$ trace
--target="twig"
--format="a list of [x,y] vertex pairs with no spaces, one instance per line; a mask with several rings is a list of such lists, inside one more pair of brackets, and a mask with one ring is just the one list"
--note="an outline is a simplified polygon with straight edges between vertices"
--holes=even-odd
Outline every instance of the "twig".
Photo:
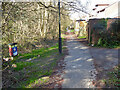
[[9,66],[9,64],[6,68],[5,66],[5,69],[1,70],[0,71],[2,71],[6,70]]

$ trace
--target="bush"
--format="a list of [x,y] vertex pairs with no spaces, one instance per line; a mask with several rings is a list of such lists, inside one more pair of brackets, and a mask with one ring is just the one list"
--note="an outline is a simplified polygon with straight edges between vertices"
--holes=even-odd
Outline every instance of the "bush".
[[119,46],[119,42],[116,37],[117,36],[112,36],[107,32],[105,33],[101,33],[101,36],[98,41],[97,46],[101,46],[105,47],[114,48],[118,46]]

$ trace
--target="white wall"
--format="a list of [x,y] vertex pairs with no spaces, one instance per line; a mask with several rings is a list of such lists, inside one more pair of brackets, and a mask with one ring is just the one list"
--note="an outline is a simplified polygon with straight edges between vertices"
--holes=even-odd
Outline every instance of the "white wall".
[[[105,18],[114,18],[114,17],[118,17],[118,8],[120,8],[118,7],[118,2],[114,3],[105,9]],[[120,2],[119,2],[120,3]],[[119,5],[120,6],[120,5]],[[120,15],[120,14],[119,15]]]

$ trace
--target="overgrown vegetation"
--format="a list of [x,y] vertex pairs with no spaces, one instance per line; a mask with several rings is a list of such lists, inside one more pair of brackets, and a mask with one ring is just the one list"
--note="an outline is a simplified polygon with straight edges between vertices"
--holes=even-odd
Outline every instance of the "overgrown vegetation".
[[[34,49],[43,48],[49,46],[57,40],[58,40],[58,36],[59,28],[57,23],[58,23],[59,16],[58,11],[58,4],[53,2],[55,1],[53,0],[52,0],[49,2],[45,2],[41,0],[40,2],[2,2],[2,51],[3,57],[5,56],[9,56],[8,53],[8,44],[10,43],[14,43],[14,42],[18,43],[18,51],[24,53],[26,53],[31,51]],[[64,31],[71,21],[69,17],[69,16],[65,15],[67,14],[67,11],[64,10],[64,4],[61,8],[61,28],[62,32]]]
[[102,47],[115,48],[119,47],[120,45],[120,41],[119,43],[120,39],[120,26],[119,28],[120,24],[120,20],[118,19],[114,20],[111,24],[111,25],[107,31],[107,19],[103,19],[98,22],[93,26],[93,30],[94,30],[92,34],[96,35],[95,36],[94,38],[99,38],[98,41],[97,40],[94,46]]
[[120,86],[120,64],[118,67],[114,68],[114,70],[108,73],[108,77],[110,78],[104,80],[104,82],[107,84],[105,85],[111,87],[115,87],[119,88]]

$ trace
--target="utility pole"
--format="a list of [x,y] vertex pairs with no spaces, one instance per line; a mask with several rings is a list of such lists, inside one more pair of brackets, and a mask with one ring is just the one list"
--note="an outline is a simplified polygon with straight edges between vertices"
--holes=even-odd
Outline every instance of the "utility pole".
[[61,31],[61,24],[60,20],[61,22],[60,13],[60,0],[58,0],[58,4],[59,12],[59,52],[61,55],[62,51],[62,44]]

